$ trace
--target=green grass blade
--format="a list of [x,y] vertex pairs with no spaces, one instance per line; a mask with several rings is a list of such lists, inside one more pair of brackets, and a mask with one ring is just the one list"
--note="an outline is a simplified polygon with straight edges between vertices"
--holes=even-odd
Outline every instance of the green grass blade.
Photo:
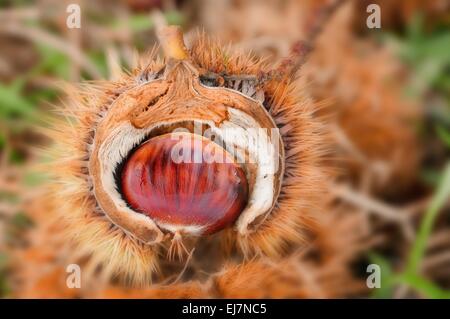
[[450,161],[446,166],[441,182],[426,212],[423,220],[420,226],[418,234],[411,251],[409,257],[406,269],[406,273],[411,274],[418,274],[420,263],[425,253],[427,241],[431,232],[435,220],[438,215],[440,210],[449,198],[450,196]]
[[412,274],[405,274],[399,277],[399,281],[409,286],[422,295],[427,298],[438,299],[450,299],[450,291],[446,291],[442,289],[432,282],[420,276]]

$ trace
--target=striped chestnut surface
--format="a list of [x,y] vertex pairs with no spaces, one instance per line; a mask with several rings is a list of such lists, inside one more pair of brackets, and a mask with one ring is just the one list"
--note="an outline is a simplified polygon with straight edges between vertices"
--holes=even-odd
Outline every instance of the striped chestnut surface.
[[172,232],[185,231],[196,234],[212,234],[232,224],[243,210],[247,203],[249,188],[245,173],[241,166],[235,162],[231,154],[214,142],[200,136],[189,133],[170,133],[151,138],[133,151],[124,164],[121,173],[121,186],[122,194],[129,205],[136,211],[151,217],[160,227]]

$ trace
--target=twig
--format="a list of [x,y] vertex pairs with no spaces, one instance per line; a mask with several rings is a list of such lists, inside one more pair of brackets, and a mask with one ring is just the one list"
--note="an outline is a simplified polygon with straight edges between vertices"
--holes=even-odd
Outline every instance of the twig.
[[71,43],[67,41],[65,41],[61,38],[39,29],[26,27],[19,24],[5,24],[0,29],[0,33],[5,33],[22,37],[37,43],[44,43],[65,54],[69,57],[76,63],[83,67],[86,72],[94,79],[99,79],[103,77],[95,65],[85,56],[81,50]]
[[405,237],[410,241],[414,236],[414,232],[409,222],[409,217],[403,209],[394,207],[370,197],[353,189],[348,186],[340,184],[334,184],[330,187],[332,193],[339,198],[345,201],[363,209],[363,210],[377,215],[386,219],[400,224]]
[[366,209],[384,218],[395,221],[399,221],[404,222],[407,218],[403,213],[402,209],[395,208],[382,202],[368,196],[357,191],[353,189],[348,186],[340,184],[334,184],[331,191],[339,198],[359,207]]
[[0,20],[4,23],[8,23],[11,21],[23,20],[30,19],[36,19],[40,17],[42,12],[37,8],[27,7],[23,7],[25,8],[12,8],[4,9],[0,10]]
[[294,76],[307,60],[309,53],[311,53],[314,48],[314,45],[317,38],[322,31],[326,23],[338,8],[343,4],[345,0],[333,0],[330,4],[324,7],[319,11],[318,16],[309,31],[305,41],[298,44],[298,46],[294,48],[294,53],[300,54],[300,57],[297,61],[292,67],[289,72],[290,77]]
[[444,229],[444,230],[437,232],[430,237],[427,244],[427,249],[433,249],[444,246],[450,246],[450,232],[448,229]]
[[433,256],[426,257],[423,261],[420,268],[424,273],[430,272],[432,268],[445,264],[449,263],[450,265],[450,252],[448,251],[441,252],[443,253],[433,255]]
[[318,13],[314,20],[314,22],[307,32],[307,35],[304,40],[298,42],[292,46],[290,56],[282,60],[279,67],[266,73],[261,75],[259,80],[262,83],[275,78],[279,79],[288,78],[293,78],[296,74],[306,62],[311,52],[313,51],[315,42],[317,38],[323,29],[324,26],[333,14],[346,0],[332,0],[329,4],[324,6]]

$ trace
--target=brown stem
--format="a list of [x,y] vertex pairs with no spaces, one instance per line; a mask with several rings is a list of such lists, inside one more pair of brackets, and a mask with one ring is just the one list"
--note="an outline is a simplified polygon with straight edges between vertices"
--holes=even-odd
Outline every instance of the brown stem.
[[181,60],[188,59],[189,55],[184,43],[183,36],[181,29],[177,26],[166,26],[157,31],[157,34],[165,55],[167,58],[171,58],[177,60]]
[[333,14],[346,0],[332,0],[331,2],[320,9],[317,14],[307,33],[307,35],[305,39],[296,43],[292,46],[290,55],[282,60],[277,68],[266,73],[260,76],[260,82],[265,82],[272,79],[293,78],[305,63],[313,50],[315,41],[322,31],[324,26]]

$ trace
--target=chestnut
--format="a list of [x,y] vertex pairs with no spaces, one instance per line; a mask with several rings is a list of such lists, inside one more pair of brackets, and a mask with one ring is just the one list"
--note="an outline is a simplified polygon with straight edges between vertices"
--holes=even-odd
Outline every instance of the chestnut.
[[169,133],[151,138],[136,148],[126,160],[121,171],[121,187],[122,195],[131,208],[137,212],[147,215],[163,229],[173,232],[183,232],[197,235],[212,234],[232,224],[247,205],[249,188],[245,173],[241,167],[226,150],[212,141],[200,136],[189,133]]

